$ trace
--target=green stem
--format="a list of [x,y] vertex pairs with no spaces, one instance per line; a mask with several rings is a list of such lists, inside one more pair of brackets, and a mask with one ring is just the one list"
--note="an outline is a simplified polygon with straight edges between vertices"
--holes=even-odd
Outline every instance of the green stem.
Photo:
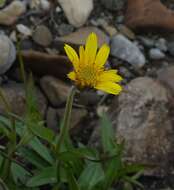
[[68,97],[66,104],[66,106],[63,120],[60,132],[60,135],[57,142],[56,149],[56,153],[59,154],[60,152],[61,146],[63,143],[66,137],[67,134],[68,136],[68,133],[70,125],[71,114],[73,102],[74,97],[76,90],[75,86],[74,88],[73,86]]
[[[64,115],[63,120],[60,131],[60,134],[57,141],[55,153],[57,154],[55,155],[59,155],[60,151],[61,153],[61,148],[66,139],[68,135],[70,124],[71,114],[73,102],[74,97],[76,90],[75,86],[74,88],[73,86],[69,94],[66,104],[65,111]],[[55,185],[59,185],[59,170],[60,162],[57,158],[56,162],[56,166],[57,180],[57,184]]]
[[26,77],[25,73],[24,64],[23,58],[21,53],[20,42],[18,39],[17,43],[18,57],[20,66],[20,70],[23,82],[24,82],[25,88],[26,86]]

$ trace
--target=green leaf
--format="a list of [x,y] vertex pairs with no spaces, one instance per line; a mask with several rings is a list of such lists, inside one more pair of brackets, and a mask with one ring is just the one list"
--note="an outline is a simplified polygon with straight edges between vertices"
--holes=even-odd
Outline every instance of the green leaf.
[[30,124],[32,125],[29,125],[30,130],[37,136],[45,140],[50,143],[52,143],[54,141],[55,135],[53,131],[52,130],[41,125],[36,125]]
[[106,115],[107,114],[103,114],[103,115],[101,119],[101,129],[102,143],[104,152],[108,152],[113,153],[113,147],[114,149],[113,143],[115,136],[114,138],[114,133],[112,125],[110,121]]
[[22,148],[18,151],[20,152],[20,156],[21,156],[30,163],[31,163],[38,169],[45,169],[43,168],[47,167],[51,165],[36,152],[31,149]]
[[32,175],[25,169],[19,165],[15,163],[12,163],[11,168],[11,172],[15,183],[18,184],[20,180],[20,183],[25,184],[27,179],[28,178]]
[[[53,158],[50,153],[50,150],[45,146],[47,145],[43,145],[37,137],[35,137],[28,142],[30,147],[35,151],[43,158],[48,162],[51,164],[53,163]],[[17,134],[21,137],[23,137],[27,129],[28,130],[25,125],[20,122],[16,122],[16,130]],[[6,127],[11,128],[11,125],[8,119],[2,116],[0,116],[0,123],[1,123],[6,126]],[[31,134],[27,135],[30,136],[31,136]]]
[[79,175],[79,172],[80,174],[83,168],[83,160],[79,158],[79,155],[77,155],[72,151],[65,151],[67,152],[62,152],[59,156],[58,158],[64,163],[67,163],[70,167],[73,173],[73,174],[78,175]]
[[120,156],[113,158],[107,162],[105,168],[106,168],[105,171],[105,177],[103,185],[103,189],[109,189],[112,185],[113,183],[118,181],[120,176],[119,177],[119,173],[122,168],[122,161],[120,157]]
[[80,176],[78,181],[81,188],[87,190],[92,190],[92,188],[104,179],[104,173],[102,167],[100,163],[90,162],[88,162],[88,163],[84,170]]
[[50,167],[43,169],[43,170],[33,177],[27,182],[27,186],[30,187],[36,187],[48,184],[52,184],[56,183],[57,180],[56,175],[56,168],[54,167]]
[[50,150],[45,146],[47,145],[43,145],[38,138],[35,137],[34,139],[30,141],[29,146],[43,158],[48,162],[51,164],[53,164],[54,161],[52,156],[51,155]]
[[72,172],[71,173],[71,168],[67,167],[65,168],[66,174],[66,175],[68,182],[69,186],[69,190],[80,190],[80,186],[79,188],[77,181],[74,176]]

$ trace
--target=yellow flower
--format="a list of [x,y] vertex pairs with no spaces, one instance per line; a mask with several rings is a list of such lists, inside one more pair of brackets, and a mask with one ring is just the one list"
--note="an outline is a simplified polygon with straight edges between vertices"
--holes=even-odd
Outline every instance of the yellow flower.
[[74,81],[77,86],[81,88],[85,87],[89,87],[106,92],[112,94],[119,94],[123,88],[116,82],[120,82],[123,78],[117,74],[117,70],[106,70],[104,67],[105,64],[109,55],[110,50],[109,46],[105,44],[99,49],[98,54],[97,51],[98,47],[97,41],[97,37],[95,33],[91,33],[88,37],[86,43],[85,48],[82,46],[80,46],[79,51],[79,57],[77,54],[75,50],[70,46],[66,44],[64,48],[68,57],[72,63],[73,65],[74,71],[70,72],[68,75],[69,78]]

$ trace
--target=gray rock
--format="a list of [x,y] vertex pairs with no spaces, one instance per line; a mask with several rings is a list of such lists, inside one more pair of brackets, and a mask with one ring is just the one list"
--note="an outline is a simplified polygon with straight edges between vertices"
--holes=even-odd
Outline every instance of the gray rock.
[[[125,159],[130,162],[141,163],[153,166],[157,167],[147,169],[146,174],[150,175],[163,176],[173,171],[173,160],[174,152],[173,148],[174,144],[174,129],[172,125],[172,119],[169,114],[169,106],[170,102],[169,97],[169,92],[159,83],[155,81],[150,78],[144,77],[140,77],[130,82],[125,90],[119,97],[118,102],[116,98],[114,104],[114,101],[109,112],[113,114],[112,116],[114,128],[116,129],[116,135],[119,140],[125,140]],[[115,107],[118,103],[118,110],[115,109]]]
[[132,42],[122,35],[119,34],[119,35],[114,36],[111,41],[111,55],[112,55],[118,58],[128,62],[129,63],[136,68],[140,68],[144,66],[146,61],[144,56],[143,54],[137,46]]
[[40,25],[39,27],[38,25],[33,33],[33,37],[32,35],[34,41],[38,44],[42,46],[46,47],[50,45],[52,41],[52,37],[53,38],[51,33],[49,29],[44,25]]
[[124,0],[101,0],[105,7],[111,10],[119,10],[123,8],[124,6],[126,1]]
[[[20,116],[24,116],[26,109],[26,99],[25,88],[23,84],[22,83],[18,83],[11,81],[9,81],[9,82],[1,86],[2,94],[3,92],[4,96],[8,101],[10,106],[11,106],[12,110],[13,113],[18,115]],[[38,88],[36,88],[35,91],[35,95],[37,102],[37,106],[39,111],[44,118],[47,106],[47,102],[45,98]],[[4,104],[0,99],[0,114],[4,115],[5,113],[5,109]]]
[[57,40],[55,40],[58,44],[61,43],[65,43],[72,44],[76,46],[76,45],[80,46],[78,45],[85,45],[87,37],[89,36],[89,34],[93,32],[97,34],[98,39],[98,43],[99,47],[104,44],[104,43],[109,44],[110,39],[103,31],[96,27],[92,27],[90,26],[88,27],[83,27],[68,35],[62,36],[57,38]]
[[4,35],[0,35],[0,75],[4,74],[12,65],[16,58],[16,51],[15,47],[13,43],[8,37]]
[[152,48],[151,50],[150,48],[149,54],[150,58],[156,60],[162,59],[166,56],[165,55],[161,50],[156,48]]
[[70,87],[60,80],[54,77],[50,76],[43,76],[45,77],[41,78],[40,83],[42,89],[47,97],[49,101],[53,107],[57,107],[61,105],[61,104],[66,102],[70,88]]
[[155,43],[155,47],[161,50],[161,51],[166,52],[168,50],[167,45],[167,41],[163,38],[159,38]]

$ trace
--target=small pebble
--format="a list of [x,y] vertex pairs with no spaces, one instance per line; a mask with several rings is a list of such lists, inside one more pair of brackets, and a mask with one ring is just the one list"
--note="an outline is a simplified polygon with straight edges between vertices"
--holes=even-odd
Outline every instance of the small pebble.
[[44,25],[39,25],[41,26],[37,26],[35,31],[33,32],[33,36],[32,36],[34,41],[38,44],[42,46],[46,47],[50,45],[52,41],[52,35],[49,29]]
[[162,59],[166,56],[165,55],[161,50],[156,48],[152,48],[151,50],[150,48],[149,54],[150,58],[156,60]]
[[163,38],[158,39],[155,43],[155,47],[159,49],[164,52],[166,52],[168,50],[167,45],[167,43],[165,39]]
[[16,27],[18,31],[19,32],[25,36],[31,36],[32,34],[32,33],[31,29],[26,26],[22,24],[17,24]]
[[144,54],[141,52],[138,46],[134,44],[134,43],[124,36],[120,34],[115,36],[111,39],[111,55],[113,55],[115,57],[128,62],[129,63],[135,68],[141,68],[145,65],[146,61]]

